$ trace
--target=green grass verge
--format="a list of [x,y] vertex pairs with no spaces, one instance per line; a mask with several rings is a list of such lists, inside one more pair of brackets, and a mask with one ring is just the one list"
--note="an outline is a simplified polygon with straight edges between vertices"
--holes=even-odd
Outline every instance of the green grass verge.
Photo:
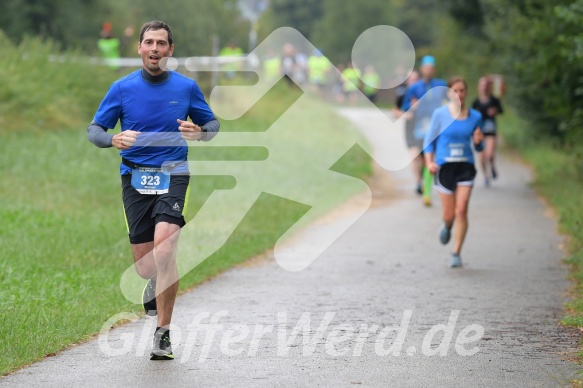
[[[118,174],[119,157],[116,151],[99,149],[87,142],[84,128],[56,130],[40,130],[30,123],[23,123],[18,131],[0,130],[0,163],[3,167],[3,178],[0,182],[0,272],[0,352],[10,357],[0,357],[0,376],[97,333],[106,319],[120,311],[141,312],[141,307],[127,301],[120,292],[120,276],[132,262],[122,211],[120,182]],[[297,126],[294,135],[287,139],[291,155],[303,159],[300,151],[312,154],[341,146],[350,146],[354,141],[354,131],[348,123],[336,116],[331,109],[314,101],[298,99],[300,93],[292,93],[283,85],[279,85],[241,120],[222,122],[222,131],[259,131],[267,129],[292,103],[297,102],[303,115],[287,125]],[[308,210],[308,206],[264,193],[255,204],[225,246],[181,279],[180,289],[185,290],[252,256],[271,248],[279,236]],[[232,187],[234,181],[227,177],[198,177],[193,180],[187,220],[192,219],[211,193],[218,188]],[[332,166],[334,170],[356,177],[363,177],[371,173],[371,161],[367,154],[354,147]],[[320,195],[325,211],[345,200],[355,192],[345,187],[324,187],[318,182],[308,180],[307,185],[314,186],[314,195]],[[330,125],[315,129],[309,125],[315,117],[324,118]],[[298,184],[291,179],[290,190],[302,188]],[[225,207],[217,212],[217,219],[229,209]],[[229,158],[228,150],[222,150],[222,157]],[[105,93],[107,86],[102,84],[101,92]],[[243,159],[248,150],[241,150]]]
[[[583,176],[574,151],[564,146],[560,147],[547,140],[533,139],[528,130],[528,124],[517,117],[518,116],[511,111],[502,116],[500,125],[508,145],[518,150],[527,162],[534,168],[535,174],[534,187],[548,200],[555,210],[559,219],[560,231],[568,236],[568,248],[569,256],[566,261],[572,266],[570,275],[575,282],[572,299],[566,305],[567,313],[561,322],[566,325],[583,329]],[[579,356],[583,361],[583,349]]]
[[1,132],[25,130],[45,130],[49,128],[71,128],[76,125],[81,125],[94,114],[96,105],[104,95],[103,84],[109,84],[123,74],[104,67],[86,65],[88,61],[75,52],[62,52],[56,43],[36,37],[27,37],[17,46],[12,43],[0,29],[0,39],[5,43],[3,48],[5,59],[4,70],[0,75],[0,128]]

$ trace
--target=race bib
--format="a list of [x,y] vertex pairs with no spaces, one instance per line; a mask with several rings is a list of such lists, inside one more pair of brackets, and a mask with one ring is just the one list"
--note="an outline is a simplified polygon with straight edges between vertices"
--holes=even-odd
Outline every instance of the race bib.
[[466,161],[469,159],[468,158],[465,154],[465,145],[462,143],[451,143],[453,144],[449,144],[449,156],[444,159],[448,162],[461,162]]
[[496,125],[494,121],[489,119],[484,120],[482,131],[482,132],[487,134],[490,133],[494,133],[496,130]]
[[140,194],[155,195],[168,193],[170,184],[170,179],[171,175],[163,172],[161,168],[143,167],[138,167],[133,169],[132,170],[132,175],[131,184]]

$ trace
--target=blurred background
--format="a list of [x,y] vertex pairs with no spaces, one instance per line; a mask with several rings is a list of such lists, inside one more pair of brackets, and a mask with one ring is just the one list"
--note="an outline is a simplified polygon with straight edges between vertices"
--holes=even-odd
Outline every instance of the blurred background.
[[[36,38],[51,46],[51,53],[72,51],[89,55],[99,55],[98,42],[104,30],[119,41],[119,52],[122,57],[135,56],[139,29],[144,20],[159,19],[165,21],[173,28],[176,46],[175,57],[213,56],[213,46],[226,47],[231,43],[246,53],[278,27],[287,26],[297,28],[334,63],[345,62],[357,37],[369,27],[385,23],[400,28],[411,38],[419,57],[429,53],[437,58],[438,74],[442,79],[454,74],[464,75],[473,86],[480,76],[487,73],[504,74],[510,102],[531,123],[533,134],[549,134],[562,141],[580,143],[582,139],[580,128],[583,123],[583,68],[580,63],[583,52],[583,2],[570,0],[549,1],[539,0],[370,0],[340,3],[334,0],[178,0],[166,2],[151,0],[132,1],[128,0],[5,0],[0,18],[0,29],[4,35],[3,39],[16,47]],[[6,100],[5,86],[0,86],[0,99]]]

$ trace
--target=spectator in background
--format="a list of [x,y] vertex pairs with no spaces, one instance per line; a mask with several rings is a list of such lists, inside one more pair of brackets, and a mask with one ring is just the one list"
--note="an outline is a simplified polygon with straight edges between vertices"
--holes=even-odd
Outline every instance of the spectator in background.
[[362,77],[363,87],[363,92],[372,103],[376,103],[377,99],[378,90],[381,85],[381,78],[372,65],[367,65],[365,69],[364,73]]
[[343,103],[347,100],[352,105],[356,104],[358,97],[358,92],[360,89],[361,76],[361,72],[358,68],[354,67],[352,62],[349,61],[346,66],[342,73],[342,89],[343,93],[340,95],[341,97],[339,102]]
[[[400,110],[403,103],[404,98],[408,88],[411,84],[409,81],[411,75],[410,73],[409,77],[395,88],[396,109]],[[404,76],[405,73],[403,65],[398,65],[395,71],[395,75],[392,79],[400,81],[406,78]],[[417,74],[417,81],[418,79],[418,73],[415,71]]]
[[299,53],[295,46],[290,43],[286,43],[283,47],[283,52],[281,60],[281,73],[284,74],[288,82],[291,86],[304,84],[307,80],[307,64],[304,55]]
[[104,22],[100,35],[101,37],[98,41],[98,48],[100,52],[102,57],[106,62],[108,66],[113,69],[119,69],[119,65],[114,61],[119,60],[120,56],[120,40],[114,37],[113,38],[112,27],[109,22]]
[[332,83],[332,93],[337,102],[341,102],[342,98],[343,90],[343,79],[342,74],[345,69],[345,65],[342,63],[340,63],[335,66],[338,72],[333,72],[333,77],[331,81]]
[[309,82],[313,89],[315,93],[322,97],[325,89],[328,82],[328,74],[331,69],[331,65],[327,58],[323,54],[319,49],[315,49],[310,57],[309,57],[307,65],[308,76]]
[[[219,53],[219,57],[240,57],[244,55],[243,49],[238,46],[235,41],[231,41],[227,46],[222,48]],[[233,63],[228,63],[223,66],[222,67],[224,75],[229,79],[233,79],[236,75],[236,72],[241,69],[241,62],[235,62]]]
[[278,79],[280,75],[281,65],[281,59],[276,53],[273,49],[270,49],[266,57],[263,62],[263,68],[264,74],[267,79],[273,80]]
[[497,171],[494,163],[496,147],[496,137],[497,129],[496,116],[504,112],[499,99],[493,96],[492,91],[492,81],[487,77],[481,77],[478,83],[478,96],[472,104],[472,108],[480,112],[483,120],[481,129],[484,135],[484,150],[481,155],[481,164],[485,179],[485,185],[487,188],[490,184],[490,178],[497,179]]
[[120,50],[123,56],[130,56],[134,55],[135,47],[132,42],[133,42],[135,30],[132,25],[128,25],[124,30],[124,34],[121,40],[121,46]]

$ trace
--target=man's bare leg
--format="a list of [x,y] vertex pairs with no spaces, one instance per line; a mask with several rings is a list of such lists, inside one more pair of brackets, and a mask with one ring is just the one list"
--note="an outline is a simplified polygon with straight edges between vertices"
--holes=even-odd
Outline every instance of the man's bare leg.
[[178,277],[176,259],[176,253],[178,240],[181,228],[177,225],[165,222],[161,222],[156,225],[154,240],[154,260],[157,273],[157,295],[158,327],[166,327],[170,324],[177,292],[178,288]]
[[154,241],[150,242],[137,244],[131,244],[131,248],[133,253],[136,272],[137,272],[139,276],[145,279],[149,279],[153,277],[156,273],[156,267],[153,254],[154,246]]

